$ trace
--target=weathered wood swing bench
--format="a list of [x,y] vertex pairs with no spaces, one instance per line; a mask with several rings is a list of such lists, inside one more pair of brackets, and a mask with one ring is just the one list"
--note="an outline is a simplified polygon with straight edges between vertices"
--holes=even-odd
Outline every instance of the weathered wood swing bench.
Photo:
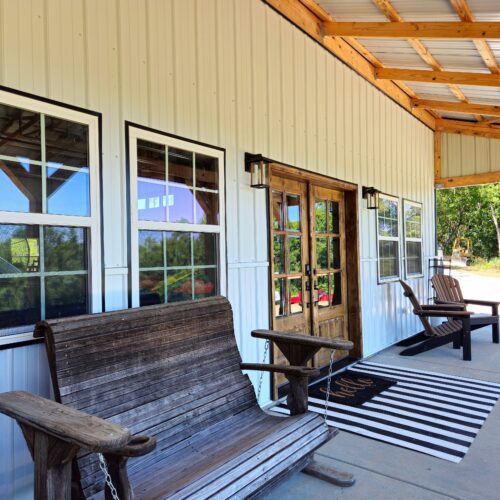
[[[235,342],[231,307],[226,299],[218,297],[185,303],[147,307],[39,323],[34,334],[45,338],[55,395],[57,403],[23,392],[0,394],[0,411],[18,420],[35,462],[35,497],[41,499],[84,498],[105,492],[106,498],[114,498],[112,489],[105,483],[96,452],[102,453],[119,498],[242,498],[254,496],[273,485],[290,472],[307,468],[310,473],[348,485],[354,483],[351,476],[324,469],[312,459],[312,453],[336,433],[327,428],[319,415],[307,412],[307,380],[319,371],[305,365],[321,347],[348,350],[353,346],[347,341],[307,337],[296,334],[256,331],[253,336],[274,340],[292,366],[243,364]],[[288,401],[293,417],[271,416],[260,409],[249,379],[240,369],[253,369],[283,372],[290,382],[291,389]]]

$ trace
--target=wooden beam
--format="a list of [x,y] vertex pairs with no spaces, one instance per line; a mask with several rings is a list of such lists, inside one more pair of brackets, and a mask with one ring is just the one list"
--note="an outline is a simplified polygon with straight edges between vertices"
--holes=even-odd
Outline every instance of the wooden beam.
[[374,71],[376,79],[391,80],[412,81],[429,83],[470,85],[479,86],[487,86],[500,87],[500,75],[479,73],[458,72],[417,70],[393,68],[378,68]]
[[492,172],[462,176],[455,177],[439,178],[435,178],[435,184],[436,188],[445,188],[462,187],[474,185],[495,183],[500,182],[500,171],[495,171],[497,172]]
[[460,120],[436,119],[436,131],[483,137],[500,139],[500,127],[498,126],[488,125],[481,123],[461,121]]
[[442,140],[442,133],[439,131],[435,131],[434,136],[434,163],[435,179],[441,178],[441,162]]
[[476,104],[472,103],[441,101],[419,99],[417,98],[412,101],[414,108],[420,108],[434,110],[446,111],[479,115],[500,116],[500,106]]
[[401,22],[397,23],[377,22],[323,22],[323,35],[328,36],[355,37],[388,39],[401,38],[408,38],[453,39],[500,39],[500,22]]
[[[482,58],[485,64],[493,74],[499,74],[500,72],[496,59],[487,41],[475,39],[474,43]],[[467,0],[451,0],[451,3],[461,20],[467,22],[475,22],[475,17],[469,7]]]
[[428,126],[433,129],[435,125],[435,117],[427,111],[422,109],[412,109],[410,96],[395,83],[375,78],[375,66],[344,40],[339,37],[323,37],[321,33],[321,20],[299,0],[263,0],[299,28],[310,36],[368,81],[403,107]]

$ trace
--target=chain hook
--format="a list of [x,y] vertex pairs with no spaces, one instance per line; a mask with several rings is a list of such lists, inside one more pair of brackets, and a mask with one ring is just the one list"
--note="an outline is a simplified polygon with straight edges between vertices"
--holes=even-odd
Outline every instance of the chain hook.
[[99,465],[99,466],[105,477],[105,481],[109,488],[113,500],[119,500],[119,497],[116,489],[113,483],[107,467],[106,461],[104,457],[101,453],[98,453]]

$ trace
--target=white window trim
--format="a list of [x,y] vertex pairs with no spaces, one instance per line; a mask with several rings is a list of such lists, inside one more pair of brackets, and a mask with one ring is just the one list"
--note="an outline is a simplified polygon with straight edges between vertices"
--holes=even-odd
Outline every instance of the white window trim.
[[[419,202],[415,202],[407,199],[402,199],[403,221],[403,232],[404,248],[403,255],[405,274],[405,278],[420,278],[424,276],[424,263],[423,254],[424,250],[423,245],[423,204]],[[406,236],[406,227],[405,206],[410,205],[415,207],[420,208],[421,212],[420,229],[421,238],[410,238]],[[420,256],[422,273],[413,273],[409,274],[407,268],[407,242],[419,242],[421,245],[421,254]]]
[[[397,281],[401,278],[401,225],[400,216],[401,206],[400,199],[395,196],[384,194],[380,194],[380,198],[383,198],[397,202],[397,217],[398,237],[379,236],[379,214],[378,209],[376,215],[376,224],[377,246],[377,275],[379,284],[389,283]],[[381,277],[380,260],[380,241],[394,241],[398,242],[398,276]]]
[[[131,298],[131,307],[140,307],[139,286],[139,250],[138,235],[140,230],[207,232],[219,234],[219,261],[218,265],[219,277],[219,295],[226,295],[227,282],[226,271],[227,267],[226,258],[225,215],[225,187],[224,164],[225,156],[222,150],[206,146],[193,142],[129,125],[128,129],[129,157],[129,182],[130,234]],[[171,147],[183,149],[217,158],[219,167],[219,225],[179,223],[173,223],[157,221],[139,221],[137,211],[137,139],[154,142]]]
[[[21,95],[11,92],[0,90],[0,103],[7,105],[40,113],[87,125],[89,133],[89,183],[90,217],[4,211],[0,211],[0,224],[18,224],[85,227],[90,229],[89,243],[90,247],[88,276],[90,293],[89,306],[91,314],[102,312],[102,268],[101,235],[100,175],[99,134],[99,121],[96,115],[66,107],[63,103],[59,105]],[[25,333],[33,330],[33,325],[27,325],[22,327],[7,328],[0,331],[0,339],[8,338],[12,342],[17,342],[24,339]]]

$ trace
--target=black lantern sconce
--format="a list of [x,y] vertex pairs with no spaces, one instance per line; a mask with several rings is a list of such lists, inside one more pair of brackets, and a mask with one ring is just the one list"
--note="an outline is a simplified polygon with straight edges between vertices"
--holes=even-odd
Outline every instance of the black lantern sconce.
[[373,187],[367,187],[363,186],[362,191],[362,196],[366,201],[367,205],[367,209],[375,210],[379,209],[379,199],[380,191]]
[[269,188],[269,165],[273,161],[264,157],[260,154],[245,153],[245,171],[250,172],[250,186],[254,188]]

